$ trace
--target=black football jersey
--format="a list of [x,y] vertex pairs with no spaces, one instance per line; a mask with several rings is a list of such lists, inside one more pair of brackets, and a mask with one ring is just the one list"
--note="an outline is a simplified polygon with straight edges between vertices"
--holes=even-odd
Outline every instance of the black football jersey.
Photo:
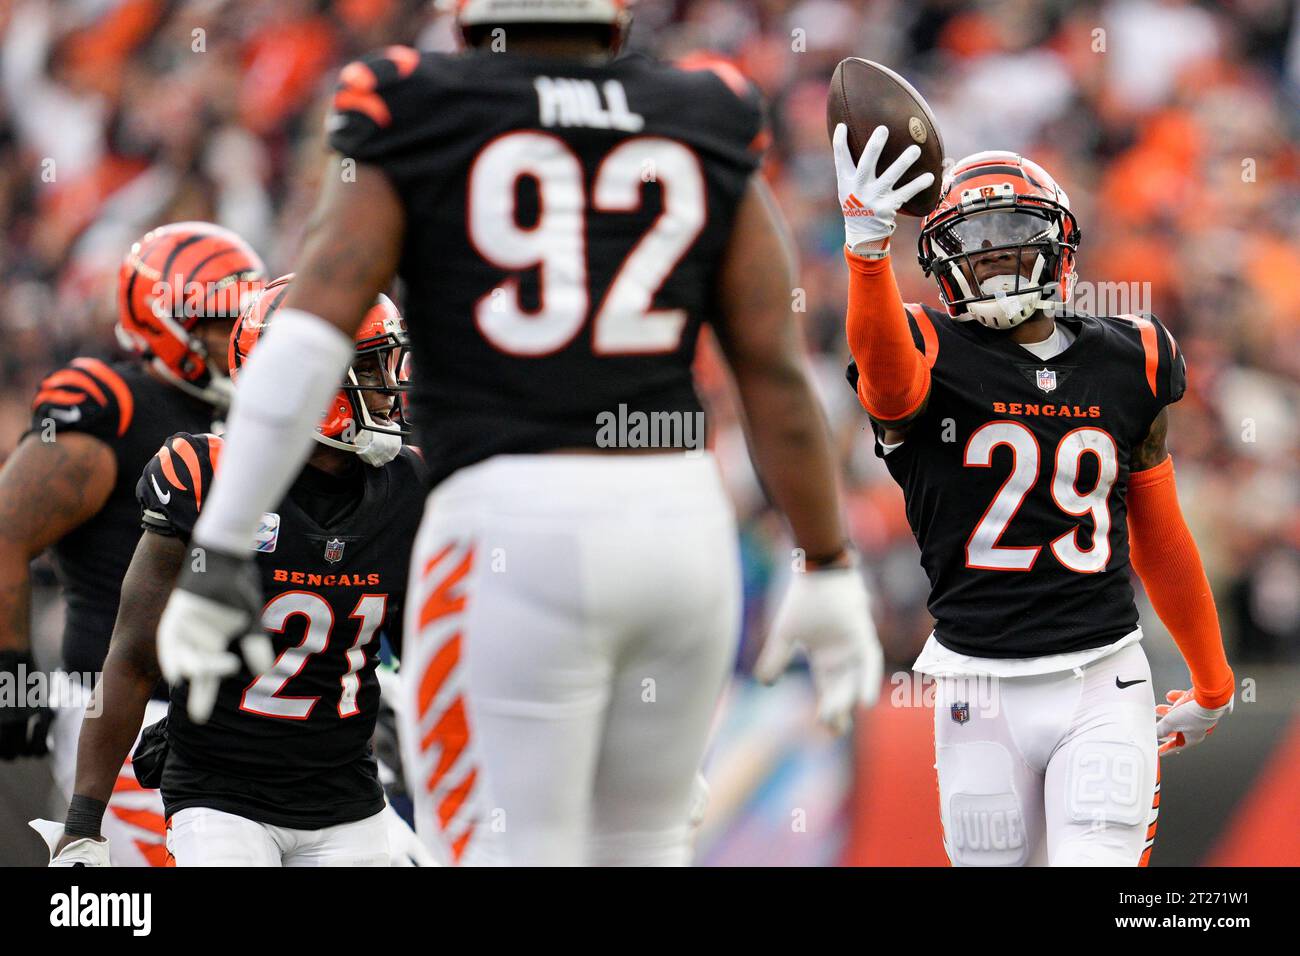
[[454,56],[392,47],[383,54],[350,64],[342,73],[330,125],[330,144],[347,159],[377,166],[388,176],[404,204],[406,228],[400,271],[413,350],[414,386],[412,414],[435,483],[457,469],[499,453],[525,453],[599,445],[601,414],[699,413],[690,370],[700,325],[715,313],[714,282],[738,203],[759,161],[764,131],[761,98],[733,69],[678,69],[635,54],[598,64],[472,51]]
[[1057,320],[1077,336],[1062,353],[1044,362],[1000,332],[971,321],[957,322],[931,307],[908,306],[908,317],[915,342],[932,369],[930,400],[900,446],[883,456],[891,474],[904,491],[907,518],[921,549],[921,560],[931,585],[929,608],[936,621],[935,636],[942,645],[962,654],[990,658],[1022,658],[1078,651],[1111,643],[1136,628],[1138,616],[1129,575],[1126,497],[1132,452],[1146,437],[1159,410],[1182,397],[1186,382],[1185,362],[1172,336],[1155,317],[1062,317]]
[[[360,464],[341,477],[306,466],[277,509],[264,515],[254,544],[265,603],[261,622],[272,638],[276,661],[271,671],[256,677],[246,670],[222,683],[212,716],[204,725],[191,722],[186,711],[187,685],[173,688],[167,726],[168,750],[160,786],[168,815],[189,806],[211,807],[272,825],[311,830],[362,819],[382,810],[383,796],[370,746],[379,706],[377,666],[381,630],[399,648],[407,563],[424,501],[424,465],[414,451],[405,448],[394,461],[378,469]],[[171,437],[145,468],[137,489],[145,529],[188,539],[211,484],[222,441],[217,436],[181,434]]]
[[214,407],[153,377],[141,364],[129,361],[111,363],[83,356],[44,378],[33,401],[30,433],[55,442],[60,434],[80,432],[92,435],[111,447],[116,463],[116,482],[107,502],[97,514],[51,548],[67,605],[62,647],[63,667],[76,673],[100,673],[107,652],[118,609],[121,584],[141,533],[135,487],[142,470],[168,436],[179,430],[202,432],[213,430]]

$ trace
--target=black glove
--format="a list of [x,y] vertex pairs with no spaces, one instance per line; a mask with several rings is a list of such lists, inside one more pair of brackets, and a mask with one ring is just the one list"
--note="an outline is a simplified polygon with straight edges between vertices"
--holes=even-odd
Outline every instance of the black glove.
[[0,680],[14,689],[12,695],[0,689],[0,759],[8,760],[28,756],[40,757],[48,754],[47,735],[54,713],[44,705],[27,705],[29,675],[37,670],[30,652],[0,651]]

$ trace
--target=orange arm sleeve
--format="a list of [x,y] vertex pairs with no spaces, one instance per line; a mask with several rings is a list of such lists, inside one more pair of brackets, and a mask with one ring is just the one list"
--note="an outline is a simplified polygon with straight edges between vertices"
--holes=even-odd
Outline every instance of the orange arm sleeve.
[[1153,468],[1131,474],[1127,499],[1131,560],[1161,621],[1166,625],[1189,667],[1196,699],[1203,707],[1223,707],[1232,697],[1236,681],[1225,656],[1214,599],[1195,543],[1185,522],[1177,498],[1172,458],[1168,458]]
[[859,371],[858,398],[865,410],[879,421],[888,422],[904,419],[918,410],[927,397],[930,386],[930,368],[914,343],[889,258],[865,259],[855,256],[846,249],[845,255],[849,268],[849,285],[846,330],[849,347]]

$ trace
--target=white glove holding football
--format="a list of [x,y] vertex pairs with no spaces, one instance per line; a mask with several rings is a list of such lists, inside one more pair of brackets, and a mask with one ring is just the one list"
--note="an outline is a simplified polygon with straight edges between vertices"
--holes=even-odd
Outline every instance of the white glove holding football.
[[872,618],[867,590],[856,566],[796,573],[791,579],[753,673],[762,682],[772,684],[786,668],[797,646],[803,648],[808,656],[818,703],[818,719],[837,734],[846,731],[857,704],[869,706],[878,699],[883,671],[883,657]]
[[110,867],[109,850],[109,843],[107,839],[96,840],[91,838],[83,838],[75,840],[56,854],[56,849],[64,834],[64,825],[51,820],[37,819],[29,821],[29,825],[40,834],[47,846],[50,856],[49,867]]
[[1156,733],[1161,745],[1158,752],[1162,754],[1175,753],[1184,748],[1201,742],[1212,733],[1220,719],[1233,710],[1233,700],[1219,708],[1207,708],[1197,702],[1192,690],[1179,691],[1171,689],[1166,696],[1167,703],[1156,706],[1157,720]]
[[[888,128],[882,125],[877,127],[869,138],[857,163],[853,161],[848,143],[848,127],[842,123],[835,128],[832,139],[839,198],[845,221],[846,245],[855,255],[868,250],[864,247],[889,239],[895,229],[898,210],[911,199],[930,186],[934,179],[933,173],[926,172],[900,187],[896,187],[899,180],[921,155],[921,148],[914,144],[905,149],[885,171],[877,176],[877,165],[888,138]],[[883,248],[876,244],[872,250]]]

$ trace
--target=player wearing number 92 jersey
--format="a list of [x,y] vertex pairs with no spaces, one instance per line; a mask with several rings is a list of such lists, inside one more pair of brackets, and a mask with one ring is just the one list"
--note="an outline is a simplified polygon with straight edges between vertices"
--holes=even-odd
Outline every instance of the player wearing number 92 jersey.
[[702,410],[692,384],[691,365],[701,324],[717,316],[712,277],[766,136],[759,94],[734,68],[682,69],[635,55],[588,63],[573,59],[555,62],[478,50],[455,56],[392,48],[342,71],[330,144],[345,157],[381,167],[402,198],[407,215],[403,265],[407,315],[430,319],[410,323],[420,371],[414,386],[412,416],[435,483],[460,468],[500,453],[528,453],[596,445],[598,416],[625,405],[627,413],[695,414]]
[[[760,157],[764,130],[760,97],[735,69],[680,69],[639,56],[547,59],[475,49],[456,57],[391,48],[342,71],[330,142],[340,154],[381,169],[405,206],[403,278],[416,369],[411,412],[436,488],[416,547],[412,599],[432,609],[410,633],[405,761],[416,800],[417,830],[448,863],[682,863],[689,854],[686,807],[713,705],[735,638],[734,527],[710,457],[544,454],[599,449],[602,415],[691,423],[704,438],[691,368],[701,326],[718,317],[715,277]],[[632,670],[674,687],[660,719],[647,721],[630,688]],[[497,806],[511,819],[504,836],[488,823]],[[665,594],[673,594],[674,614],[662,613]],[[503,555],[509,574],[493,573]]]

